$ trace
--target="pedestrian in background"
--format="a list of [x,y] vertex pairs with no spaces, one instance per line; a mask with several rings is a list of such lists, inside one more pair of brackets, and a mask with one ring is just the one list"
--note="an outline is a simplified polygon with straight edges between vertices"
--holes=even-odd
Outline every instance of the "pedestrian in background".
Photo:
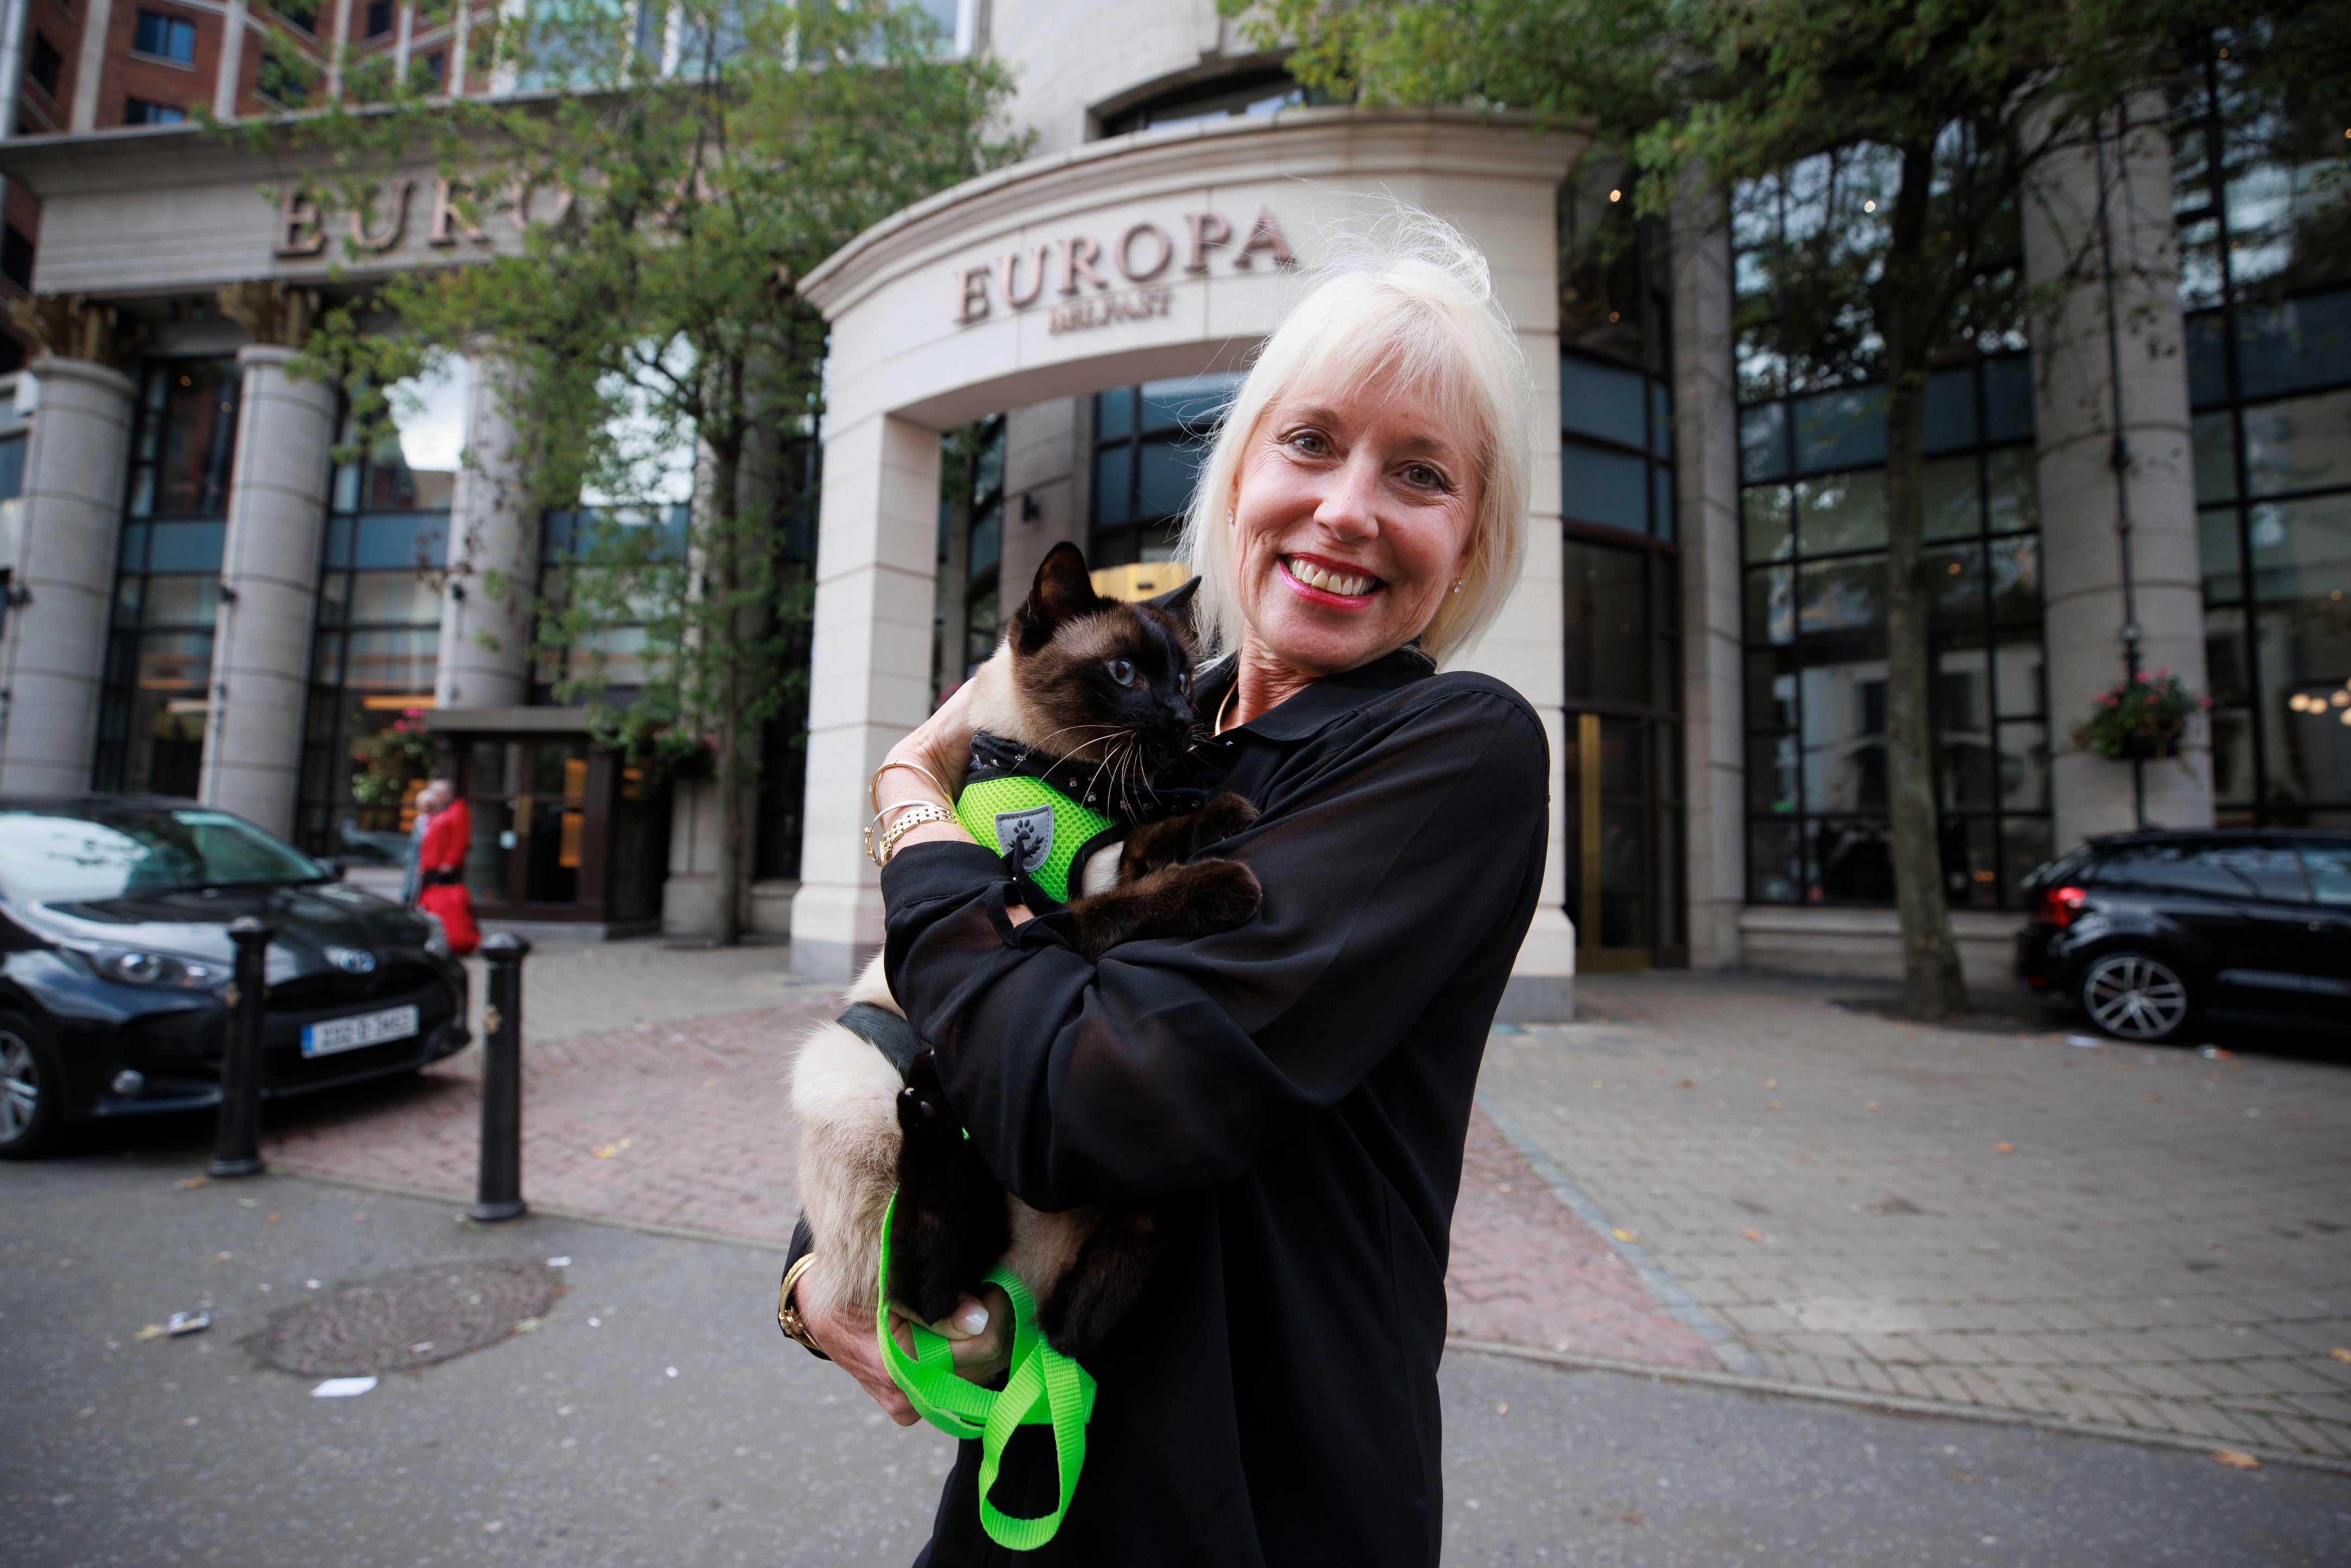
[[464,879],[465,862],[469,852],[473,829],[470,809],[445,778],[433,781],[419,797],[419,810],[430,812],[429,821],[420,842],[417,856],[417,904],[440,921],[453,953],[461,956],[471,955],[479,946],[479,934]]

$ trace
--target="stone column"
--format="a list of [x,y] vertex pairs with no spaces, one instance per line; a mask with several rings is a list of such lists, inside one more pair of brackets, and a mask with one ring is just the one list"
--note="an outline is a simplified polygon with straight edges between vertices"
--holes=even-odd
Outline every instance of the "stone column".
[[448,575],[441,617],[434,684],[435,707],[469,709],[525,704],[530,677],[531,608],[538,591],[541,520],[528,500],[508,403],[510,390],[495,361],[473,361],[467,393],[465,458],[455,483],[446,560]]
[[[2102,192],[2099,148],[2087,135],[2045,157],[2023,203],[2027,282],[2054,298],[2033,321],[2046,652],[2056,850],[2063,853],[2089,835],[2135,827],[2136,770],[2143,779],[2147,825],[2209,826],[2213,812],[2209,727],[2199,715],[2179,758],[2137,765],[2106,760],[2073,747],[2069,731],[2089,713],[2095,696],[2128,674],[2128,643],[2135,632],[2140,670],[2168,669],[2200,696],[2206,674],[2186,369],[2171,217],[2169,141],[2157,117],[2161,105],[2141,100],[2125,133],[2107,121]],[[2115,466],[2117,367],[2124,464],[2119,485]],[[2133,605],[2126,612],[2123,570],[2127,557]]]
[[37,361],[31,371],[39,388],[26,464],[22,555],[16,584],[25,598],[7,611],[5,727],[0,727],[0,791],[12,794],[79,793],[90,785],[135,389],[129,376],[93,361],[49,355]]
[[817,558],[802,875],[791,916],[791,966],[799,973],[844,978],[883,941],[883,912],[876,871],[862,854],[859,838],[869,813],[867,780],[890,747],[927,716],[939,470],[939,433],[904,420],[877,413],[828,433]]
[[[1528,497],[1527,547],[1520,581],[1499,615],[1476,644],[1450,662],[1452,666],[1480,671],[1510,684],[1533,706],[1544,728],[1552,771],[1546,859],[1539,903],[1497,1014],[1504,1022],[1573,1019],[1577,934],[1566,906],[1565,860],[1567,795],[1559,773],[1564,753],[1563,600],[1558,339],[1554,316],[1545,313],[1541,330],[1520,326],[1520,340],[1535,387],[1531,486]],[[1556,282],[1545,267],[1541,299],[1546,309],[1555,309]],[[1526,301],[1511,300],[1520,322],[1536,319]]]
[[1736,400],[1732,377],[1730,246],[1719,213],[1690,207],[1678,214],[1672,262],[1677,530],[1680,541],[1685,759],[1687,912],[1690,965],[1703,969],[1740,964],[1739,916],[1744,895],[1744,782],[1740,516]]
[[330,383],[289,379],[286,371],[297,350],[258,342],[239,350],[242,393],[224,555],[222,604],[214,659],[211,701],[200,775],[204,800],[282,835],[293,831],[336,402]]

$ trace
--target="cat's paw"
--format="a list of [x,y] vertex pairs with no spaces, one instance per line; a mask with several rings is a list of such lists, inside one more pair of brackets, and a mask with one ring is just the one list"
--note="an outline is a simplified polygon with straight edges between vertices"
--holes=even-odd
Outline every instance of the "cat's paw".
[[1194,841],[1196,849],[1235,837],[1255,821],[1260,812],[1254,804],[1238,793],[1227,792],[1211,799],[1195,816]]
[[1186,923],[1196,934],[1205,935],[1232,930],[1254,917],[1262,902],[1261,884],[1249,868],[1238,862],[1214,860],[1194,862],[1168,874],[1180,876],[1183,886],[1181,907]]

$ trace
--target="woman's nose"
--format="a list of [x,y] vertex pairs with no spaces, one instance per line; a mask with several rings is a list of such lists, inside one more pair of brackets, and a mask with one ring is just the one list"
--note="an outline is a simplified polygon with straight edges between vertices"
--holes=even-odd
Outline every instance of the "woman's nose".
[[1329,482],[1316,510],[1315,518],[1341,540],[1374,538],[1379,531],[1376,507],[1379,473],[1377,462],[1360,452],[1330,475]]

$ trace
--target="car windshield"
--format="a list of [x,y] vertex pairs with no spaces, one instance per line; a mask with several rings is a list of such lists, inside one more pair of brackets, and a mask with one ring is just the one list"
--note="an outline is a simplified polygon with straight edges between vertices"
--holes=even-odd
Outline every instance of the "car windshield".
[[313,880],[327,874],[315,862],[253,825],[223,812],[187,809],[112,812],[86,816],[24,810],[0,811],[0,885],[15,897],[40,903],[93,902],[147,893],[212,886]]

